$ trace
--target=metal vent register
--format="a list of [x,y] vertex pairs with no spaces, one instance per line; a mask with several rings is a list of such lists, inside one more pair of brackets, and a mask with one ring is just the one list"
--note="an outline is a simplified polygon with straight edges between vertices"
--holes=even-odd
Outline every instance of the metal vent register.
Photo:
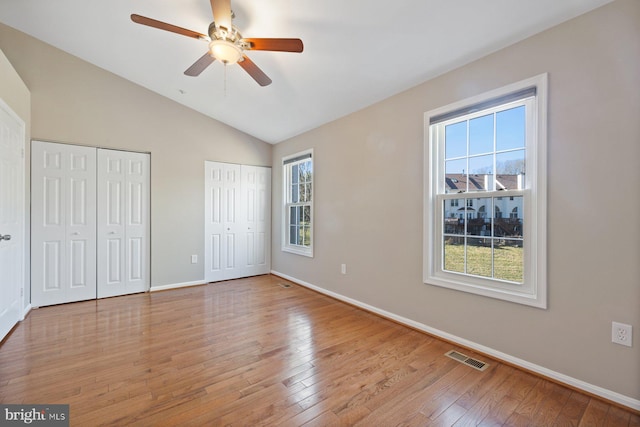
[[474,359],[454,350],[452,350],[444,354],[447,356],[459,362],[467,365],[471,367],[480,371],[483,371],[487,369],[489,365],[487,363]]

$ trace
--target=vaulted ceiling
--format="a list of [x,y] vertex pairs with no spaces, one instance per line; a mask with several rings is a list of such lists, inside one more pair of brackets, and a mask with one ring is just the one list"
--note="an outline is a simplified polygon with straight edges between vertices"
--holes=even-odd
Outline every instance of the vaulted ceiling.
[[238,65],[224,65],[217,60],[196,78],[182,73],[208,50],[206,42],[133,23],[129,16],[135,13],[205,34],[212,19],[210,0],[0,0],[0,21],[91,63],[269,143],[276,143],[363,108],[441,74],[607,3],[612,0],[396,0],[231,0],[231,7],[235,15],[234,25],[247,37],[295,37],[304,40],[304,53],[248,51],[248,55],[274,82],[262,88]]

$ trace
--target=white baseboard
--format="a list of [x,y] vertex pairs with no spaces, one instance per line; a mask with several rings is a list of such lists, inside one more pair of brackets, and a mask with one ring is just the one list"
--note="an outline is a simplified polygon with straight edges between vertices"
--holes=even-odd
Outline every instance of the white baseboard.
[[160,291],[179,288],[186,287],[201,285],[207,284],[207,282],[203,280],[198,280],[200,281],[184,282],[180,283],[163,285],[155,286],[150,287],[150,292]]
[[640,400],[635,399],[621,394],[583,381],[532,363],[474,342],[456,336],[415,321],[378,308],[362,302],[322,288],[279,272],[272,270],[272,274],[313,290],[379,315],[415,329],[474,350],[510,364],[535,373],[555,381],[583,391],[640,412]]

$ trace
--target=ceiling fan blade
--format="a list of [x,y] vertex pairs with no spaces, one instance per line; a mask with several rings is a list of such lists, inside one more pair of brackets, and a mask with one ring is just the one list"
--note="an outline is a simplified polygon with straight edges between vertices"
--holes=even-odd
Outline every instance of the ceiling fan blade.
[[215,23],[217,27],[223,26],[228,30],[232,30],[232,14],[230,4],[230,0],[210,0],[212,10]]
[[192,65],[186,70],[184,72],[185,75],[195,77],[202,73],[209,65],[216,60],[207,52]]
[[183,35],[185,36],[203,40],[208,40],[208,36],[204,34],[200,33],[180,27],[160,21],[139,15],[135,14],[131,14],[131,20],[136,23]]
[[245,55],[243,55],[243,60],[237,63],[261,86],[266,86],[272,83],[272,80],[254,63]]
[[245,38],[244,41],[250,44],[250,49],[253,50],[279,51],[294,52],[303,52],[303,44],[302,40],[295,38]]

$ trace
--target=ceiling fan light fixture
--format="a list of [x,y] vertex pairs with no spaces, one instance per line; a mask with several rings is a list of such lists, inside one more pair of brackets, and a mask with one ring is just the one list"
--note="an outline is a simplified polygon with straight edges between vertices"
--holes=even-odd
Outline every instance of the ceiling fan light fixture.
[[242,49],[235,44],[229,41],[225,40],[218,39],[210,42],[209,44],[209,48],[211,56],[220,61],[226,64],[235,64],[242,58],[243,54]]

